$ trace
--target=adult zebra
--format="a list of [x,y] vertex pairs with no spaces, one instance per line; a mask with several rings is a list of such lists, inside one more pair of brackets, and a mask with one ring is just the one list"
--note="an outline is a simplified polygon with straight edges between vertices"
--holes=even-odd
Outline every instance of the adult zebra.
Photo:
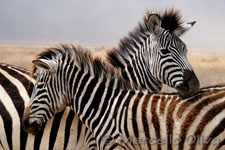
[[[144,88],[149,88],[154,91],[159,91],[163,82],[171,86],[178,88],[179,83],[187,85],[185,90],[189,89],[193,89],[193,91],[188,91],[185,95],[190,95],[195,93],[199,89],[199,84],[189,64],[186,59],[186,54],[183,48],[185,49],[184,43],[180,41],[177,37],[178,34],[180,34],[190,28],[194,23],[189,23],[187,28],[180,25],[179,15],[177,11],[171,10],[161,15],[162,21],[162,26],[166,29],[160,28],[160,32],[163,34],[157,38],[150,34],[148,27],[147,16],[144,22],[140,23],[137,29],[128,36],[128,37],[121,41],[120,48],[109,51],[108,57],[113,66],[120,68],[121,72],[125,79],[129,80],[130,84],[131,84],[133,89],[136,83]],[[161,64],[162,68],[161,74],[154,74],[158,69],[149,69],[144,66],[154,67],[159,68]],[[160,60],[158,64],[154,63],[150,62],[157,59],[153,59],[152,55],[153,55]],[[53,138],[53,142],[49,142],[50,149],[54,147],[55,141],[54,143],[55,138]],[[150,41],[153,43],[158,43],[158,45],[151,44],[151,48],[147,45]],[[194,85],[198,88],[190,88],[190,86]],[[174,24],[171,26],[165,25],[167,24]],[[135,66],[133,71],[131,66]],[[94,147],[94,144],[90,143],[90,145]],[[64,143],[64,148],[68,145]],[[185,69],[191,69],[189,70],[185,72]],[[161,50],[162,47],[167,48]],[[149,57],[144,53],[148,53]],[[140,66],[141,70],[137,70]],[[182,75],[184,71],[186,75]],[[154,49],[154,53],[149,53],[153,51]],[[176,31],[176,34],[172,33]],[[163,36],[166,40],[163,40]],[[134,58],[130,57],[134,55]],[[173,58],[175,55],[177,58]],[[168,59],[168,62],[164,61]],[[58,125],[56,122],[54,125]],[[67,143],[67,140],[63,140]],[[164,77],[162,76],[164,73]],[[137,62],[137,64],[134,63]]]
[[98,149],[176,149],[222,149],[225,143],[225,133],[224,129],[225,113],[225,86],[212,87],[203,89],[194,96],[188,99],[183,99],[176,94],[152,94],[147,92],[130,90],[131,86],[126,81],[121,78],[119,73],[113,68],[102,62],[98,59],[93,59],[89,51],[84,51],[82,47],[74,47],[64,46],[60,48],[51,48],[38,55],[37,59],[33,61],[36,66],[33,71],[37,73],[37,77],[31,99],[25,110],[23,118],[23,125],[26,131],[34,133],[38,132],[43,123],[53,116],[57,112],[68,106],[73,110],[91,131],[94,135],[97,143]]

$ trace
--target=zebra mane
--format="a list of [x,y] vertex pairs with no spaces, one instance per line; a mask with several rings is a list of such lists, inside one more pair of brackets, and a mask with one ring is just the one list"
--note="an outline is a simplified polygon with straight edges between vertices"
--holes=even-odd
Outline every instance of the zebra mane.
[[107,52],[107,57],[111,64],[112,62],[113,66],[119,67],[123,67],[121,61],[119,60],[126,60],[126,58],[129,58],[131,53],[133,53],[133,47],[139,48],[138,47],[136,43],[142,43],[142,42],[139,37],[141,37],[145,38],[149,36],[151,34],[148,27],[147,21],[149,17],[149,16],[152,12],[156,12],[160,17],[162,22],[161,23],[161,27],[170,32],[172,32],[177,29],[182,27],[181,26],[181,25],[183,22],[181,19],[181,17],[180,10],[172,8],[168,9],[167,9],[163,12],[157,11],[159,12],[147,10],[146,14],[144,16],[142,21],[138,23],[137,27],[132,31],[127,34],[129,35],[125,37],[120,40],[119,45],[117,48],[114,48]]
[[[101,77],[102,75],[104,79],[108,79],[110,80],[114,79],[118,80],[118,84],[123,88],[121,89],[131,89],[131,87],[129,83],[125,80],[122,77],[118,70],[113,67],[107,62],[103,61],[100,57],[94,57],[92,51],[79,45],[75,46],[71,44],[59,44],[61,45],[49,48],[48,48],[44,51],[40,53],[36,56],[36,59],[47,59],[51,60],[58,59],[64,59],[64,61],[66,57],[69,59],[73,59],[74,64],[79,68],[85,72],[88,72],[96,77]],[[35,74],[37,70],[37,69],[34,64],[33,66],[32,64],[32,71],[31,76]],[[138,87],[134,88],[137,89],[137,88]]]

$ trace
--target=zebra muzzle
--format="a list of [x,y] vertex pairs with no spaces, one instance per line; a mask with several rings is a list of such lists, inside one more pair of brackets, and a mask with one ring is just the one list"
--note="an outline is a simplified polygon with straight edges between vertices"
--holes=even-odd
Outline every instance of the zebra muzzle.
[[22,121],[22,126],[25,131],[29,133],[31,133],[35,135],[38,134],[39,131],[41,130],[42,126],[41,122],[38,120],[34,120],[29,117],[29,108],[26,108],[24,112],[23,118]]
[[41,125],[42,126],[39,122],[38,124],[38,121],[34,121],[30,123],[30,122],[29,118],[23,118],[22,125],[24,130],[27,132],[35,135],[39,133],[41,129]]
[[180,96],[183,98],[187,98],[193,96],[198,93],[200,86],[199,80],[198,79],[193,71],[188,70],[184,70],[183,77],[183,83],[180,84],[176,87]]

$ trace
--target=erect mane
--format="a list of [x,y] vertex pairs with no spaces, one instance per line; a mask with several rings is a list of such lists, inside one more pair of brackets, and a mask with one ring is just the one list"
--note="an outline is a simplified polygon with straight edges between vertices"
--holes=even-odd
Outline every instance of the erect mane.
[[[48,48],[36,56],[36,59],[55,59],[53,60],[60,59],[65,59],[66,56],[69,59],[73,59],[74,64],[80,69],[88,72],[96,77],[100,77],[103,76],[103,78],[111,80],[112,79],[118,79],[119,84],[120,84],[123,89],[131,89],[130,85],[124,80],[122,78],[119,72],[113,67],[108,63],[97,57],[94,57],[92,51],[79,45],[80,46],[75,46],[71,44],[59,44],[61,45],[49,48]],[[32,69],[32,71],[31,75],[34,75],[37,69],[33,64]]]
[[133,47],[136,47],[138,50],[138,44],[136,43],[142,44],[142,42],[140,39],[141,36],[144,39],[149,38],[147,37],[151,34],[148,27],[147,22],[147,21],[149,17],[152,12],[157,13],[160,17],[162,21],[161,23],[161,27],[170,32],[172,32],[177,29],[181,27],[181,25],[183,22],[181,19],[182,16],[181,15],[179,10],[177,9],[172,8],[168,9],[164,9],[166,10],[164,12],[158,11],[153,11],[147,10],[146,14],[144,16],[142,21],[138,23],[137,27],[132,31],[127,34],[129,35],[125,37],[120,40],[119,45],[117,48],[113,48],[113,49],[107,52],[107,56],[111,64],[116,67],[123,67],[121,61],[121,57],[123,61],[127,59],[125,58],[129,58],[131,53],[133,53]]
[[[159,14],[159,15],[161,19],[161,27],[169,31],[170,32],[172,32],[177,29],[181,27],[181,24],[184,22],[181,20],[182,16],[179,9],[171,8],[166,8],[164,12],[160,11],[158,12],[154,12],[158,14]],[[147,10],[146,15],[145,15],[143,20],[145,21],[143,22],[147,22],[148,19],[151,13],[155,11],[151,11]]]

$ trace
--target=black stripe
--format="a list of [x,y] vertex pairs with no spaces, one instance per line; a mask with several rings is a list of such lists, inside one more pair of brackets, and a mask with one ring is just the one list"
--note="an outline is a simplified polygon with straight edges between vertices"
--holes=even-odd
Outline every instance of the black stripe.
[[2,101],[0,98],[0,114],[2,118],[3,119],[5,132],[8,144],[10,149],[13,149],[12,140],[12,119],[10,115],[10,114],[1,101]]
[[[147,116],[147,108],[149,100],[151,96],[150,94],[148,95],[146,95],[144,99],[144,101],[142,105],[142,111],[141,109],[142,113],[142,122],[143,126],[146,139],[148,140],[152,139],[150,137],[150,133],[149,124]],[[148,149],[151,150],[151,147],[149,142],[147,142]]]
[[24,102],[22,97],[20,96],[19,91],[16,86],[11,83],[1,72],[0,75],[0,85],[4,85],[2,86],[8,94],[14,105],[14,106],[16,109],[19,115],[21,121],[22,115],[23,117],[24,106]]
[[[90,114],[93,108],[94,110],[90,118],[94,118],[94,117],[96,114],[98,110],[98,107],[101,102],[102,97],[104,92],[106,88],[105,89],[105,84],[106,80],[104,78],[104,81],[100,83],[100,84],[94,96],[93,100],[87,110],[86,115],[87,113],[86,117],[86,118],[90,116],[88,116],[87,115],[91,115]],[[96,126],[94,125],[96,125],[94,122],[92,127],[95,128]]]
[[[71,82],[71,86],[73,87],[72,91],[73,90],[72,92],[74,96],[75,95],[77,90],[79,89],[78,86],[78,84],[81,78],[84,73],[83,71],[79,71],[77,76],[75,80],[75,78],[71,78],[72,81],[69,82]],[[71,104],[73,108],[74,106],[74,100],[71,100]],[[77,111],[77,108],[79,106],[75,106],[76,108],[75,107],[76,110],[73,111]],[[74,70],[74,74],[75,76],[75,72]],[[76,81],[73,81],[74,80]]]
[[35,137],[34,141],[34,145],[33,149],[35,150],[39,150],[40,149],[40,145],[44,130],[45,126],[45,124],[44,124],[41,129]]
[[[75,103],[76,105],[75,104],[76,108],[77,111],[78,109],[79,107],[79,111],[78,111],[76,112],[78,113],[79,112],[80,115],[81,111],[80,113],[81,110],[80,109],[80,106],[78,106],[79,104],[79,100],[81,95],[84,90],[85,85],[86,86],[88,79],[89,81],[90,75],[88,72],[83,78],[79,87],[75,87],[78,88],[78,91],[76,95],[75,96]],[[82,98],[81,102],[83,100]]]
[[81,120],[79,118],[78,122],[77,131],[77,142],[76,140],[77,144],[80,138],[80,136],[82,129],[83,124]]
[[216,139],[217,136],[224,131],[225,119],[225,118],[221,121],[220,122],[215,128],[214,128],[212,132],[209,136],[207,140],[208,144],[207,142],[204,146],[203,144],[203,150],[207,150],[209,146],[213,139]]
[[125,103],[124,102],[124,107],[122,108],[127,108],[125,112],[124,126],[124,130],[127,138],[129,139],[130,137],[128,129],[128,123],[127,125],[128,121],[128,117],[127,119],[128,114],[128,110],[129,104],[131,101],[131,100],[135,94],[135,92],[134,91],[130,91],[129,95]]
[[64,110],[56,114],[54,118],[52,119],[54,119],[52,125],[50,133],[49,142],[49,148],[50,150],[54,148],[54,145],[56,140],[57,134],[59,130],[60,122],[64,113],[65,109]]
[[[138,97],[135,98],[134,103],[132,107],[132,121],[133,129],[135,136],[136,139],[139,139],[139,133],[137,121],[137,108],[140,101],[140,99],[143,95],[144,94],[140,92],[139,94],[138,92]],[[141,148],[140,143],[138,143],[138,144],[141,150]]]
[[25,132],[24,128],[23,130],[22,122],[20,122],[20,149],[23,150],[27,147],[26,146],[28,134],[29,133]]
[[[29,91],[28,91],[28,95],[31,96],[33,87],[33,83],[31,82],[30,82],[29,81],[27,78],[17,72],[13,70],[8,68],[9,67],[3,66],[0,67],[10,75],[18,80],[22,83],[26,90],[28,90],[28,87],[29,87]],[[30,87],[29,86],[29,83],[30,83]],[[3,83],[2,85],[4,85]]]
[[111,127],[112,125],[112,119],[110,119],[109,124],[108,122],[107,126],[102,134],[101,139],[100,137],[101,140],[99,141],[103,142],[105,141],[102,141],[102,137],[104,140],[106,137],[109,138],[109,140],[108,138],[106,143],[104,143],[103,148],[104,150],[107,145],[109,141],[109,144],[111,140],[114,140],[110,137],[111,136],[107,137],[109,135],[106,134]]
[[[194,134],[192,135],[195,135],[197,137],[199,134],[200,136],[205,127],[210,121],[216,117],[216,115],[223,111],[225,107],[225,102],[223,102],[221,103],[216,105],[208,111],[202,119],[198,126],[197,127]],[[194,149],[195,149],[197,142],[197,140],[195,140],[195,141],[191,143],[191,147],[189,148]],[[223,129],[224,131],[224,127],[223,125]],[[204,108],[203,106],[201,109],[201,111],[203,107]],[[223,94],[224,96],[224,93]]]
[[[110,102],[109,106],[109,110],[106,112],[105,117],[104,117],[102,122],[99,127],[97,131],[96,130],[96,135],[100,135],[99,134],[102,129],[102,128],[106,122],[107,118],[108,119],[111,108],[114,101],[112,101],[116,99],[115,98],[118,94],[120,90],[118,89],[116,89],[114,93],[114,95],[111,101]],[[103,115],[104,114],[106,110],[105,109],[101,109],[103,110],[101,111],[99,117],[94,121],[92,129],[94,129],[98,124],[99,126],[100,119],[102,119]],[[100,141],[99,140],[98,145],[100,145]],[[107,108],[107,106],[105,107],[101,107],[103,108]],[[110,91],[110,89],[107,90]],[[107,101],[106,99],[105,101]]]
[[[83,112],[83,108],[84,110],[85,105],[87,105],[87,103],[90,99],[90,97],[95,87],[98,82],[98,79],[97,78],[93,78],[90,83],[89,83],[87,88],[85,90],[87,91],[83,97],[81,102],[80,109],[80,114],[84,113]],[[91,113],[91,111],[93,104],[92,105],[91,104],[87,110],[86,114],[89,114]],[[83,119],[83,122],[85,122],[85,120],[86,120],[88,116],[86,115],[85,115]],[[94,99],[93,102],[96,102],[94,101],[98,99]],[[99,103],[94,103],[97,104]]]
[[221,147],[225,145],[225,137],[219,144],[216,148],[216,150],[220,149]]
[[[156,135],[156,139],[158,140],[161,139],[160,132],[160,126],[159,119],[157,115],[156,108],[157,110],[156,106],[157,108],[157,103],[160,98],[160,96],[158,95],[154,95],[153,100],[152,98],[152,103],[151,110],[152,118],[151,120],[153,124],[155,131]],[[157,145],[157,150],[161,150],[161,146],[159,145]]]
[[72,122],[75,118],[74,115],[75,117],[75,113],[71,110],[70,111],[68,117],[67,115],[66,124],[65,131],[64,146],[63,150],[64,148],[64,150],[68,148],[67,147],[69,141],[71,128]]
[[132,60],[133,65],[131,67],[130,62],[127,62],[127,67],[128,71],[127,74],[130,74],[132,82],[136,83],[137,85],[137,81],[135,76],[134,73],[136,71],[135,68],[134,60]]

